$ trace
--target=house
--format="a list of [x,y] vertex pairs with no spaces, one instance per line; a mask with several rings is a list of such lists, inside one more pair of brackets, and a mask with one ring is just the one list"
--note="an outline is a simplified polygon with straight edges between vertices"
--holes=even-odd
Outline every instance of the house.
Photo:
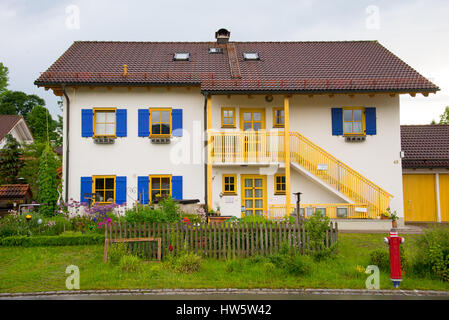
[[403,179],[404,217],[406,222],[449,222],[449,125],[402,125],[401,132],[402,149],[404,153],[404,158],[402,159],[403,175]]
[[375,41],[289,42],[231,42],[229,30],[221,29],[215,33],[216,42],[105,42],[83,41],[74,42],[56,62],[36,80],[35,84],[64,97],[64,115],[63,176],[65,198],[85,200],[94,193],[96,203],[114,202],[130,206],[137,201],[146,204],[157,199],[157,195],[170,195],[176,199],[201,199],[209,209],[220,210],[222,215],[262,215],[275,218],[294,212],[296,199],[293,193],[301,192],[301,212],[307,216],[317,209],[334,219],[362,218],[366,221],[378,218],[389,207],[404,220],[402,180],[399,94],[428,95],[440,89]]
[[6,141],[5,137],[10,133],[21,145],[28,144],[33,142],[33,137],[31,132],[23,117],[18,115],[0,115],[0,150],[5,146]]
[[0,185],[0,216],[5,215],[8,211],[13,209],[18,210],[20,204],[30,204],[32,196],[32,191],[29,184],[8,184],[6,185]]

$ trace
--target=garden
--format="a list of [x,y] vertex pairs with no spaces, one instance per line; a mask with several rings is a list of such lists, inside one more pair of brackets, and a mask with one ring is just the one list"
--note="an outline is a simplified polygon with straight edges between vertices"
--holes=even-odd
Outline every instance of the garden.
[[[368,275],[365,271],[368,265],[377,265],[380,270],[380,289],[393,289],[389,276],[389,251],[383,240],[384,234],[338,234],[338,241],[331,245],[324,245],[330,220],[318,213],[305,221],[304,227],[312,247],[319,250],[302,251],[286,238],[280,238],[274,251],[256,252],[250,256],[226,255],[218,259],[187,247],[183,237],[176,240],[169,236],[170,246],[165,247],[162,262],[155,262],[124,243],[115,243],[110,245],[107,262],[103,262],[104,252],[105,228],[122,225],[144,224],[148,226],[153,224],[198,226],[204,223],[205,217],[204,213],[185,215],[172,199],[161,199],[157,206],[136,206],[130,209],[121,208],[115,205],[94,206],[90,208],[75,201],[62,205],[52,214],[31,210],[22,214],[10,214],[0,220],[0,292],[23,292],[65,290],[66,266],[75,265],[80,268],[80,289],[147,289],[172,288],[365,288],[365,281]],[[401,250],[403,281],[400,289],[449,290],[449,227],[441,226],[425,230],[423,235],[405,235],[406,240]],[[229,220],[220,228],[233,227],[239,225],[258,224],[270,227],[279,223],[257,217]],[[283,221],[284,225],[293,225],[293,221]],[[113,212],[123,210],[123,215],[118,215]],[[85,211],[83,216],[75,213]]]

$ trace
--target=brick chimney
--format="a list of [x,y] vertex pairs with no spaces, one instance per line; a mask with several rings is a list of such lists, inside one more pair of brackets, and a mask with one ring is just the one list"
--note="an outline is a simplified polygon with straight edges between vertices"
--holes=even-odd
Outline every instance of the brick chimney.
[[229,31],[226,29],[222,28],[215,32],[215,38],[217,39],[217,43],[222,44],[227,44],[229,40],[230,36],[230,31]]

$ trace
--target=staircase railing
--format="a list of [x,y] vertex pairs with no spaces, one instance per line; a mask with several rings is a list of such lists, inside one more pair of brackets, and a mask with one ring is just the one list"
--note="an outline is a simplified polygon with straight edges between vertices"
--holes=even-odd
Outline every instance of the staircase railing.
[[363,176],[302,135],[297,132],[290,132],[291,157],[291,161],[297,163],[314,175],[318,177],[329,185],[357,203],[367,203],[369,211],[375,211],[369,213],[370,216],[377,215],[386,210],[390,205],[390,199],[392,195]]

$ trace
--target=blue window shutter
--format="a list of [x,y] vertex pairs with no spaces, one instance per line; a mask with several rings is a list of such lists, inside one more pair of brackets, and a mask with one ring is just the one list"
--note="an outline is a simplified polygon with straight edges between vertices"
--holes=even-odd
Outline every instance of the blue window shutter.
[[139,109],[138,112],[138,136],[141,137],[148,137],[149,135],[149,109]]
[[93,135],[93,110],[91,109],[82,109],[82,117],[81,121],[82,125],[82,137],[92,137]]
[[88,203],[89,200],[84,197],[84,195],[88,193],[92,193],[92,187],[93,181],[92,177],[81,177],[81,185],[80,198],[80,202]]
[[126,186],[127,180],[126,176],[117,176],[116,179],[116,190],[115,201],[116,203],[121,205],[126,203]]
[[172,136],[181,137],[182,135],[183,110],[181,109],[173,109],[172,112]]
[[365,108],[365,119],[366,131],[366,135],[375,135],[377,134],[376,113],[376,108],[372,107],[368,108]]
[[127,135],[127,110],[125,109],[117,109],[116,112],[116,136],[119,137],[126,137]]
[[181,176],[172,176],[172,198],[178,200],[182,200],[183,198],[183,177]]
[[332,108],[332,135],[342,135],[343,133],[343,112],[342,108]]
[[149,202],[149,176],[139,176],[138,179],[138,199],[140,199],[140,203],[143,204],[148,204]]

